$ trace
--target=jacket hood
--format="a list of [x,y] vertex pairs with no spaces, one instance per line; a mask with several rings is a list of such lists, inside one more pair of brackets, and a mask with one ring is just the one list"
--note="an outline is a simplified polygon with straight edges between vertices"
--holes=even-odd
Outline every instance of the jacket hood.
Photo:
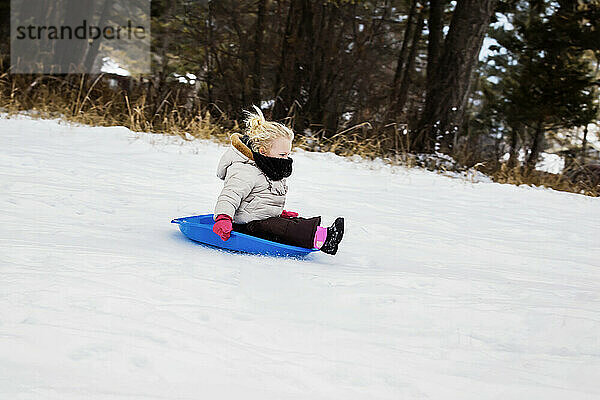
[[235,163],[246,163],[255,164],[251,150],[240,140],[242,136],[236,133],[231,136],[231,147],[224,153],[219,162],[217,169],[217,177],[222,180],[224,180],[229,167]]

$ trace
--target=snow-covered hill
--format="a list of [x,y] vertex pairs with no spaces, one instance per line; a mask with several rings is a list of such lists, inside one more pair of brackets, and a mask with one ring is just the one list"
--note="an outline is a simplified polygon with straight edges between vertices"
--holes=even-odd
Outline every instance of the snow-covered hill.
[[600,398],[600,199],[550,190],[466,181],[419,170],[389,167],[373,162],[354,162],[331,154],[295,153],[287,207],[305,216],[321,215],[327,225],[337,216],[346,217],[346,234],[336,257],[315,253],[303,261],[231,254],[189,242],[170,222],[172,218],[211,212],[222,184],[215,176],[216,164],[225,147],[206,141],[187,142],[169,136],[133,133],[124,128],[75,127],[59,122],[3,117],[0,126],[0,399],[595,399]]

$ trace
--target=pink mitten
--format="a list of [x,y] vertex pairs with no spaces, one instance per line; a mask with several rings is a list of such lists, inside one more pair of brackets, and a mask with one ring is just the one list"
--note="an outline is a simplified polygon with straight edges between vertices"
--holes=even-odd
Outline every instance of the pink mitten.
[[223,241],[227,241],[229,239],[232,229],[232,218],[225,214],[219,214],[216,219],[216,221],[213,227],[213,232],[220,236]]
[[294,212],[283,210],[281,216],[281,217],[286,218],[298,217],[299,214],[296,212]]

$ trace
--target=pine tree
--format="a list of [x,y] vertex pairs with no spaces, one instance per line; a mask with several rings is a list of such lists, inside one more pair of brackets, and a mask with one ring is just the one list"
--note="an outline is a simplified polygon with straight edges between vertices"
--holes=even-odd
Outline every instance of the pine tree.
[[517,146],[527,151],[525,163],[528,168],[534,168],[545,143],[547,133],[559,129],[565,129],[586,125],[598,115],[592,96],[593,78],[591,67],[584,54],[599,44],[590,39],[596,33],[591,29],[582,29],[582,24],[586,24],[586,18],[597,6],[585,11],[570,2],[547,2],[532,0],[514,2],[509,17],[514,29],[510,30],[500,27],[493,32],[493,37],[499,42],[498,53],[491,57],[492,64],[486,73],[495,76],[494,81],[485,83],[486,105],[479,117],[501,129],[510,148],[509,166],[517,164]]

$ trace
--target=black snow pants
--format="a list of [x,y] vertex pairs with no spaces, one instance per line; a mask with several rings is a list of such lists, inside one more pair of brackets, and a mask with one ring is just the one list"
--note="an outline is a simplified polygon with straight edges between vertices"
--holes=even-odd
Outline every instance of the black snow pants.
[[310,249],[314,247],[314,238],[317,228],[321,222],[321,216],[309,218],[297,217],[287,218],[279,217],[271,217],[264,220],[258,220],[252,221],[246,224],[239,224],[233,223],[233,231],[242,233],[268,240],[284,244],[296,246]]

